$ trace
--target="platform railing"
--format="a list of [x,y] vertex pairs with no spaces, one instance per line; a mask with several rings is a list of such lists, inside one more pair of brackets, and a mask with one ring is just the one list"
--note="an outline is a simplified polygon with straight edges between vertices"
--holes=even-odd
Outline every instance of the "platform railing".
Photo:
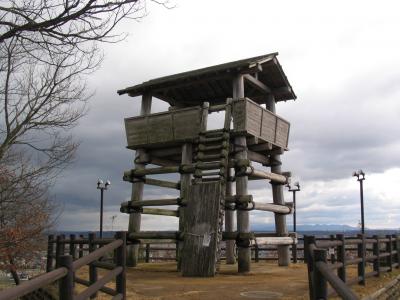
[[[329,240],[318,240],[313,236],[304,236],[305,261],[307,262],[309,283],[309,294],[311,300],[318,299],[326,299],[331,295],[336,294],[345,299],[353,300],[358,299],[349,286],[356,284],[365,285],[366,279],[373,276],[378,277],[384,272],[390,272],[395,268],[399,268],[400,258],[400,235],[375,236],[370,237],[360,234],[355,237],[346,237],[342,234],[338,234]],[[348,273],[348,268],[353,265],[357,266],[357,274],[354,278],[349,278]],[[349,248],[345,246],[350,246],[353,251],[356,251],[356,257],[349,256]],[[367,268],[372,268],[370,272],[366,272]],[[328,290],[328,282],[332,288]],[[331,256],[328,261],[328,254]]]
[[[0,300],[9,300],[21,298],[29,299],[29,294],[53,284],[58,281],[58,299],[63,300],[81,300],[96,297],[97,292],[102,292],[112,296],[114,300],[121,299],[126,299],[126,276],[125,272],[126,264],[126,232],[116,232],[115,239],[99,240],[95,240],[94,234],[91,234],[87,242],[89,254],[85,255],[79,255],[81,257],[74,261],[78,249],[74,246],[79,243],[73,239],[69,239],[68,243],[73,246],[69,248],[70,254],[65,255],[65,247],[66,241],[59,237],[53,244],[52,237],[49,238],[49,253],[50,261],[47,265],[49,272],[36,277],[15,287],[4,290],[0,292]],[[76,272],[87,264],[89,267],[89,281],[77,277]],[[79,293],[75,293],[74,282],[87,286],[86,289]],[[56,242],[56,268],[53,269],[52,245]],[[103,261],[102,258],[110,254],[114,252],[113,263]],[[109,271],[103,276],[98,279],[97,268],[107,269]],[[104,286],[108,283],[115,278],[115,289]],[[102,247],[96,249],[96,245],[102,244]],[[81,244],[84,245],[82,238]]]

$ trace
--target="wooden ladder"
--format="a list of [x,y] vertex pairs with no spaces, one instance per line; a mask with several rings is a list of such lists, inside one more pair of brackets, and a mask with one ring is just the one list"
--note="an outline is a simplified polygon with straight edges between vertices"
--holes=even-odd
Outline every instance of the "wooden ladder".
[[[202,126],[204,130],[200,132],[197,147],[194,158],[195,166],[193,184],[199,184],[213,182],[220,182],[223,193],[220,198],[218,220],[217,245],[217,252],[215,266],[217,272],[221,256],[221,250],[220,243],[222,239],[223,226],[224,222],[225,204],[225,197],[224,199],[227,181],[230,180],[229,163],[230,141],[230,127],[232,115],[232,99],[227,99],[226,104],[219,106],[218,110],[212,110],[217,111],[225,110],[224,128],[213,130],[206,130],[207,124],[203,124],[208,120],[203,118],[203,122]],[[204,111],[202,116],[208,115],[208,111]],[[208,106],[203,106],[203,109],[208,109]]]

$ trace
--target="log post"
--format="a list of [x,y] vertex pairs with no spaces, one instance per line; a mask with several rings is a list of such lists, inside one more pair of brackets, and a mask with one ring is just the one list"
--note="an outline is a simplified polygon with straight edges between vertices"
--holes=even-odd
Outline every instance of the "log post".
[[320,272],[318,268],[314,265],[318,262],[321,262],[326,263],[327,261],[327,255],[326,250],[321,249],[317,249],[315,250],[314,251],[314,262],[313,279],[314,295],[314,299],[326,299],[328,298],[327,287],[327,282],[325,278]]
[[146,243],[145,254],[145,262],[148,263],[149,263],[150,259],[150,243]]
[[48,238],[47,256],[46,268],[46,272],[51,272],[49,271],[53,270],[54,251],[54,235],[49,235]]
[[[188,192],[191,182],[192,175],[189,173],[184,173],[180,175],[180,197],[185,204],[188,198]],[[191,143],[186,143],[182,145],[182,152],[181,161],[182,165],[191,164],[192,162],[192,151],[193,151]],[[184,222],[185,212],[185,206],[181,205],[178,210],[179,212],[179,230],[182,234],[184,231]],[[183,241],[177,241],[177,248],[176,252],[177,256],[177,268],[179,272],[181,269],[181,256],[182,258],[181,252],[183,248]]]
[[73,260],[77,259],[76,258],[76,243],[75,245],[76,238],[75,234],[71,234],[70,237],[69,249],[69,253],[72,257]]
[[315,246],[315,238],[314,236],[310,236],[304,235],[304,262],[307,263],[307,268],[309,287],[310,299],[315,299],[314,294],[313,274],[314,270],[314,261],[313,254],[310,250],[310,247],[313,243]]
[[[250,240],[244,240],[237,243],[238,249],[238,273],[250,272],[251,256]],[[249,211],[243,210],[237,210],[237,229],[238,233],[250,233]],[[235,146],[237,146],[238,150],[235,155],[235,159],[240,160],[247,159],[247,151],[246,136],[235,136]],[[241,196],[248,195],[248,176],[244,174],[240,174],[241,176],[236,172],[236,195]],[[233,98],[236,100],[240,98],[244,98],[244,86],[243,75],[238,74],[233,81]]]
[[[233,240],[229,240],[227,241],[226,242],[226,248],[225,252],[226,254],[226,264],[234,264],[236,263],[235,252],[235,241]],[[228,232],[233,232],[235,231],[234,226],[234,210],[229,209],[225,211],[225,231]],[[230,168],[228,168],[228,173],[226,184],[226,196],[232,196],[233,194],[233,185],[230,179],[233,175],[233,170]]]
[[115,236],[116,239],[121,239],[123,242],[121,246],[117,249],[116,250],[116,257],[115,261],[117,266],[121,266],[122,270],[120,274],[116,276],[116,289],[117,293],[121,295],[123,297],[120,299],[125,300],[126,298],[126,233],[124,232],[117,232]]
[[[226,243],[226,247],[225,251],[226,257],[226,264],[236,264],[235,251],[235,240],[227,240]],[[229,209],[225,210],[225,214],[224,218],[225,224],[225,232],[235,232],[234,223],[234,210]],[[225,194],[225,198],[233,196],[233,183],[231,180],[234,175],[233,169],[228,167],[226,173],[227,177],[226,179]],[[226,110],[225,115],[224,130],[230,132],[231,123],[232,115],[232,99],[228,99],[226,103]],[[230,157],[228,153],[228,162]],[[228,151],[229,154],[229,148]]]
[[[138,260],[139,244],[134,244],[127,247],[127,265],[133,267],[137,265]],[[131,233],[140,231],[141,215],[138,211],[130,214],[129,219],[128,232]],[[144,182],[140,181],[132,183],[131,201],[141,201],[143,197]],[[142,116],[150,114],[151,110],[152,98],[152,94],[146,93],[142,95],[141,110],[140,115]],[[137,149],[135,155],[135,169],[145,169],[145,164],[136,161],[139,160],[145,155],[145,151],[142,149]]]
[[59,258],[60,262],[59,263],[60,267],[65,267],[68,271],[66,275],[59,280],[59,290],[60,300],[73,300],[74,298],[73,290],[74,288],[74,280],[73,261],[72,256],[68,255],[64,255]]
[[339,278],[344,282],[346,282],[346,268],[345,266],[346,262],[345,243],[345,238],[343,234],[337,234],[336,236],[338,241],[341,241],[341,243],[338,247],[337,245],[337,261],[341,263],[342,263],[342,267],[338,268],[337,273]]
[[362,261],[358,263],[358,272],[359,284],[361,285],[365,285],[365,275],[366,255],[366,246],[365,235],[363,234],[358,234],[357,237],[362,241],[361,243],[357,245],[357,250],[358,258],[360,258],[363,260]]
[[[92,285],[97,282],[98,276],[96,266],[95,266],[91,263],[89,266],[89,279],[90,285]],[[95,233],[89,233],[88,240],[89,238],[88,246],[89,250],[89,254],[90,253],[96,250],[96,246],[94,242],[95,237]],[[89,297],[91,298],[89,299],[94,299],[97,297],[97,293],[95,293]]]
[[[288,236],[288,232],[286,224],[286,215],[274,213],[275,220],[275,224],[277,236]],[[278,245],[278,266],[288,266],[290,261],[290,254],[288,245]],[[272,187],[273,199],[273,203],[283,205],[285,204],[283,193],[283,185],[279,183],[271,182]],[[281,174],[281,160],[279,154],[270,155],[273,162],[271,166],[271,173]],[[276,108],[274,96],[270,95],[266,104],[266,109],[276,114]]]
[[380,245],[379,236],[375,235],[374,234],[373,239],[375,240],[373,243],[373,254],[375,257],[374,261],[373,262],[373,269],[376,273],[375,276],[378,277],[380,276]]
[[389,272],[391,272],[393,269],[393,255],[392,253],[393,249],[393,245],[392,236],[390,235],[386,235],[386,239],[388,239],[388,241],[386,243],[385,251],[389,254],[386,259],[386,264],[389,268]]
[[400,268],[400,236],[398,235],[394,235],[395,241],[396,253],[396,257],[397,267],[395,268]]
[[65,239],[65,235],[58,235],[56,239],[56,268],[60,267],[59,266],[59,263],[60,257],[64,255],[65,247],[64,241]]
[[84,244],[82,240],[84,239],[84,235],[81,234],[79,238],[80,239],[79,246],[79,252],[78,250],[79,254],[79,258],[83,257],[83,251],[84,253],[83,248]]

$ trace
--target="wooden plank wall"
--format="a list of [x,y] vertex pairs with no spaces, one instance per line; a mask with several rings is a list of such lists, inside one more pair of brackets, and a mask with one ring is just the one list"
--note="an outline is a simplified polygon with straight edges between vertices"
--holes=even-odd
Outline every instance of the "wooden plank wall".
[[261,139],[265,142],[271,143],[283,148],[287,148],[290,127],[290,123],[271,112],[263,108],[258,104],[245,97],[244,101],[234,101],[233,106],[233,110],[234,130],[237,132],[245,132]]
[[[214,276],[216,271],[217,252],[218,242],[217,236],[219,228],[220,201],[224,197],[220,182],[210,182],[208,183],[200,183],[189,187],[188,200],[184,222],[184,242],[182,256],[181,268],[183,276],[206,277]],[[204,234],[209,234],[211,238],[208,247],[204,242]]]

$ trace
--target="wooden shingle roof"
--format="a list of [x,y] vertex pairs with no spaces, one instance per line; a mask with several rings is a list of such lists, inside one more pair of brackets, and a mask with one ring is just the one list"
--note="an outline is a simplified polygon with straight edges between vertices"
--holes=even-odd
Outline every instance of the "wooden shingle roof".
[[[275,101],[295,100],[296,96],[276,57],[279,53],[272,53],[265,55],[259,56],[213,66],[172,75],[150,80],[137,85],[118,90],[118,95],[127,94],[131,96],[138,96],[148,92],[154,96],[169,103],[170,105],[189,106],[199,105],[205,101],[215,104],[225,103],[226,99],[232,97],[232,78],[239,73],[244,74],[254,74],[271,92],[275,97]],[[245,86],[245,95],[258,103],[265,103],[267,94],[250,84]]]

